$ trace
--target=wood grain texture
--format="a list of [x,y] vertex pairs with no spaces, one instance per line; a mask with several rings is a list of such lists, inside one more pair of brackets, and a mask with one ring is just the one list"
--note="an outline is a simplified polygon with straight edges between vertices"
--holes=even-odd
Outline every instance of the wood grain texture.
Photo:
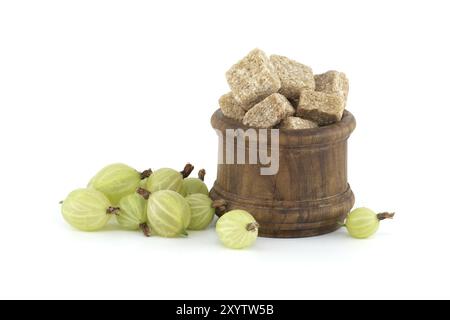
[[[218,164],[217,179],[211,191],[211,198],[216,199],[224,199],[227,203],[227,210],[244,209],[251,213],[260,224],[260,236],[281,238],[314,236],[335,231],[354,205],[354,196],[347,181],[347,140],[357,124],[353,115],[346,111],[342,120],[335,124],[325,127],[301,130],[280,130],[280,169],[276,175],[264,176],[260,174],[261,164]],[[248,129],[243,124],[225,117],[219,109],[212,117],[212,126],[224,134],[226,129]],[[248,152],[248,142],[245,147]]]

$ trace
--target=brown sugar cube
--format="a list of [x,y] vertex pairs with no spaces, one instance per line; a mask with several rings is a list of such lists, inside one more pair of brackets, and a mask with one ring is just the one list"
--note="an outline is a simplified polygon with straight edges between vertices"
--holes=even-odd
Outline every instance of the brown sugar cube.
[[272,55],[270,59],[276,70],[281,82],[281,89],[278,91],[289,99],[297,99],[299,95],[301,89],[308,89],[315,90],[315,84],[313,72],[311,68],[307,66],[302,64],[283,56],[276,55]]
[[283,118],[289,117],[290,116],[294,116],[296,112],[296,110],[288,99],[284,96],[280,94],[275,94],[280,97],[278,97],[279,101],[283,101],[282,104],[284,108],[285,114]]
[[302,90],[300,94],[299,104],[297,110],[297,115],[301,117],[315,122],[320,125],[327,125],[341,120],[345,107],[345,100],[342,95],[335,93],[329,93],[306,90]]
[[229,69],[226,74],[227,81],[236,100],[243,105],[253,105],[261,101],[273,93],[278,92],[281,86],[280,80],[276,72],[274,67],[264,52],[259,49],[254,49],[245,57]]
[[244,105],[240,103],[237,101],[231,91],[221,97],[219,100],[219,105],[222,106],[222,104],[225,105],[232,105],[239,106],[246,111],[247,111],[253,107],[253,105]]
[[235,99],[232,94],[233,93],[228,93],[220,97],[219,101],[219,105],[223,114],[227,117],[240,121],[242,121],[244,117],[246,112],[241,106]]
[[288,117],[282,121],[280,125],[281,130],[282,129],[304,129],[317,128],[318,126],[315,122],[297,117]]
[[269,128],[279,124],[281,120],[294,113],[295,111],[294,109],[287,99],[287,98],[280,94],[274,93],[259,103],[257,104],[246,113],[243,122],[244,124],[252,127],[261,128]]
[[337,93],[343,96],[346,102],[349,90],[349,83],[348,79],[344,73],[336,71],[328,71],[328,72],[314,76],[316,88],[316,91],[330,93]]

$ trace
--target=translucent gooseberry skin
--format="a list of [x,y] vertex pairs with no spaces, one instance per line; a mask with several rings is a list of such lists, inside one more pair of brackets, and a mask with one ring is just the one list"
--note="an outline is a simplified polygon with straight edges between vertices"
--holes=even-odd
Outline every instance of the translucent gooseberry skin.
[[183,180],[182,195],[187,196],[194,194],[203,194],[207,196],[209,195],[209,191],[208,188],[204,182],[198,178],[187,178]]
[[[252,246],[256,240],[258,235],[258,229],[256,221],[252,215],[246,211],[242,210],[232,210],[218,219],[216,226],[216,231],[222,243],[227,247],[233,249],[243,249]],[[249,226],[254,226],[253,228],[249,228]]]
[[368,238],[376,233],[379,227],[380,222],[378,218],[376,213],[370,209],[366,208],[358,208],[349,213],[346,219],[345,224],[349,234],[353,237],[359,239],[364,239]]
[[126,196],[120,200],[119,205],[119,210],[116,219],[119,225],[125,229],[130,230],[138,230],[141,226],[147,222],[147,201],[140,195],[134,192],[133,194]]
[[191,210],[191,219],[190,223],[188,227],[189,230],[203,230],[207,228],[211,223],[214,217],[215,210],[212,206],[213,202],[207,195],[198,193],[196,194],[191,194],[185,198],[189,205]]
[[111,203],[107,197],[104,194],[97,190],[87,188],[89,189],[78,189],[70,193],[64,201],[62,205],[62,214],[65,220],[72,226],[77,229],[84,231],[96,231],[102,229],[108,222],[112,214],[107,212],[111,207]]
[[188,202],[177,192],[170,190],[162,190],[151,194],[148,201],[147,208],[147,212],[148,222],[152,231],[159,236],[171,238],[187,234],[186,230],[190,223],[191,217],[191,211]]
[[104,193],[113,204],[117,205],[122,198],[135,192],[138,187],[139,187],[141,179],[141,174],[134,169],[124,164],[117,163],[108,166],[104,168],[93,177],[88,186]]
[[158,191],[165,190],[171,190],[181,194],[183,185],[183,177],[181,173],[173,169],[167,168],[163,168],[156,171],[151,174],[147,181],[146,189],[152,193],[152,194]]

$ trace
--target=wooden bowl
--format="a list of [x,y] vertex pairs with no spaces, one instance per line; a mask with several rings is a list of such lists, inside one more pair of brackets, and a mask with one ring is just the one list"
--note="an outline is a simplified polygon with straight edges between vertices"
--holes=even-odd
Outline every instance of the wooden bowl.
[[[260,163],[254,164],[218,164],[217,179],[210,194],[213,199],[224,199],[227,203],[227,210],[244,209],[251,213],[260,224],[259,235],[263,237],[288,238],[316,236],[337,230],[354,204],[354,195],[347,181],[347,140],[356,126],[355,119],[351,113],[346,111],[341,121],[325,127],[300,130],[279,130],[279,172],[274,175],[261,175],[260,169],[265,166]],[[224,116],[218,109],[213,115],[211,121],[213,127],[225,136],[225,129],[249,129],[240,123]],[[219,146],[225,154],[225,146]],[[245,147],[248,152],[248,142]]]

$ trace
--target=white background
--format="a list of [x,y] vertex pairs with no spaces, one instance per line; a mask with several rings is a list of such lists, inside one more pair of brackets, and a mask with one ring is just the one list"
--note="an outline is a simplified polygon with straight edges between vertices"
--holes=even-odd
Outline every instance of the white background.
[[[140,1],[17,1],[0,2],[0,298],[106,298],[201,299],[254,298],[278,299],[323,298],[450,298],[449,215],[449,166],[448,141],[450,54],[448,35],[450,26],[448,1]],[[349,238],[344,230],[322,237],[285,240],[259,239],[254,247],[245,251],[231,251],[221,246],[212,228],[205,232],[194,232],[186,239],[145,238],[138,233],[117,230],[114,226],[103,232],[85,233],[75,231],[63,221],[58,203],[73,189],[84,186],[97,170],[109,163],[124,162],[138,169],[168,167],[181,168],[187,160],[208,170],[207,182],[211,187],[215,176],[217,140],[209,122],[219,96],[228,90],[223,72],[254,47],[291,57],[312,67],[317,74],[332,69],[345,71],[352,83],[347,107],[356,117],[359,125],[349,141],[349,179],[357,199],[356,205],[397,212],[396,220],[384,222],[376,237],[362,241]]]

